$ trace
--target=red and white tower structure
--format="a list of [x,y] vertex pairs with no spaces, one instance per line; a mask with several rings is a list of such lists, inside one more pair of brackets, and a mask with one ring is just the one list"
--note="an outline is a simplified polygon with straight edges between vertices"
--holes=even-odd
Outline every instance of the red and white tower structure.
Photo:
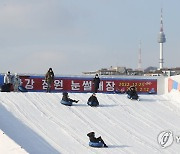
[[159,65],[160,63],[159,69],[162,69],[163,67],[164,60],[163,57],[163,43],[167,42],[166,41],[165,35],[163,29],[163,21],[162,12],[162,8],[161,10],[161,22],[160,20],[161,26],[160,31],[158,37],[158,42],[160,45],[160,52]]

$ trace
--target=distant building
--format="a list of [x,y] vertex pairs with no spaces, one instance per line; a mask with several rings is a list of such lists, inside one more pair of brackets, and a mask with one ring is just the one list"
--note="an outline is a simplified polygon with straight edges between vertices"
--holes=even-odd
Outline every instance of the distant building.
[[126,67],[112,67],[112,66],[109,68],[103,68],[99,70],[95,71],[83,72],[83,74],[91,75],[94,74],[98,73],[100,75],[126,75],[127,74],[126,71]]
[[154,70],[156,71],[145,72],[144,75],[145,76],[164,76],[164,73],[160,70]]
[[83,74],[89,75],[93,75],[91,74],[95,75],[97,73],[100,75],[143,75],[143,71],[135,70],[134,70],[130,68],[122,67],[116,66],[118,67],[112,67],[112,66],[109,68],[103,68],[99,70],[95,71],[83,72]]
[[145,73],[152,72],[153,72],[159,69],[156,67],[150,66],[145,69],[144,70]]
[[127,69],[127,74],[125,74],[130,76],[134,75],[132,76],[138,75],[139,76],[143,76],[144,72],[141,70],[137,70]]
[[177,68],[165,68],[159,69],[152,71],[146,72],[145,71],[144,76],[168,76],[179,75],[180,73],[180,67],[175,67]]
[[83,72],[83,74],[90,75],[94,75],[98,73],[100,75],[119,75],[136,76],[134,75],[143,76],[167,76],[180,75],[180,67],[172,68],[165,68],[159,69],[156,67],[149,67],[144,70],[145,71],[138,70],[134,70],[130,68],[122,67],[116,66],[118,67],[112,67],[112,66],[109,68],[103,68],[99,70],[95,71]]

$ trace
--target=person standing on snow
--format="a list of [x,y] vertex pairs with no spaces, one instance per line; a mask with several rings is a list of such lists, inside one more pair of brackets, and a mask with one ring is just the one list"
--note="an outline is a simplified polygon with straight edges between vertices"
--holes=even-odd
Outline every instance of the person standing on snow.
[[11,91],[12,83],[12,74],[11,76],[10,71],[9,71],[5,74],[4,79],[4,85],[6,88],[5,87],[6,90],[4,91],[10,92]]
[[98,89],[99,89],[100,79],[98,74],[96,74],[93,80],[94,88],[94,93],[97,93]]
[[53,83],[54,79],[54,73],[52,69],[53,68],[49,68],[49,69],[45,76],[45,80],[48,86],[47,88],[47,92],[50,92],[51,90],[51,84]]
[[14,92],[18,92],[19,90],[18,89],[21,84],[21,82],[18,74],[16,72],[13,79],[13,84]]

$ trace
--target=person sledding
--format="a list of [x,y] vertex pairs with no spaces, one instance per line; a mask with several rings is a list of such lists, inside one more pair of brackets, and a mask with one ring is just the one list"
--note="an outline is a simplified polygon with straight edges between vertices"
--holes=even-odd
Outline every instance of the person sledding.
[[79,100],[76,100],[69,98],[69,96],[67,92],[63,92],[63,98],[62,96],[61,104],[69,106],[71,106],[73,102],[78,103]]
[[90,143],[89,141],[89,146],[94,147],[108,147],[105,143],[101,137],[100,135],[97,139],[95,136],[95,132],[91,132],[86,135],[89,137]]
[[126,96],[130,99],[133,99],[138,100],[139,98],[138,93],[137,95],[136,87],[132,86],[128,88],[126,93],[129,94]]
[[126,93],[126,91],[124,87],[120,89],[115,87],[114,93],[117,94],[122,94]]
[[99,102],[97,98],[95,93],[93,93],[88,100],[87,104],[92,107],[92,106],[97,107],[95,106],[99,106]]

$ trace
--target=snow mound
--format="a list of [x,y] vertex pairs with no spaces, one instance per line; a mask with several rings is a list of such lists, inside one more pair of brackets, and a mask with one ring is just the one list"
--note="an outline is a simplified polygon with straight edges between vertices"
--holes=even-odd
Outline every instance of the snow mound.
[[[122,94],[104,94],[98,93],[97,96],[100,103],[100,107],[91,107],[87,105],[87,101],[91,94],[73,93],[69,94],[71,98],[81,100],[77,103],[70,107],[60,104],[62,93],[11,93],[0,93],[0,129],[12,140],[17,144],[19,150],[23,150],[28,153],[39,154],[41,153],[46,154],[69,154],[73,153],[84,154],[84,153],[89,154],[96,153],[100,154],[139,153],[144,153],[148,154],[155,153],[178,153],[180,146],[175,143],[169,147],[164,149],[158,144],[157,140],[159,133],[166,130],[170,130],[174,132],[178,132],[180,127],[180,112],[175,109],[180,109],[172,103],[169,95],[140,95],[140,101],[134,101],[127,99],[126,95]],[[85,135],[91,131],[95,131],[97,137],[101,135],[109,148],[93,148],[88,146],[89,138]],[[3,142],[2,145],[8,149],[10,154],[13,153],[8,146],[6,142]],[[2,149],[0,147],[0,153],[3,153]]]

